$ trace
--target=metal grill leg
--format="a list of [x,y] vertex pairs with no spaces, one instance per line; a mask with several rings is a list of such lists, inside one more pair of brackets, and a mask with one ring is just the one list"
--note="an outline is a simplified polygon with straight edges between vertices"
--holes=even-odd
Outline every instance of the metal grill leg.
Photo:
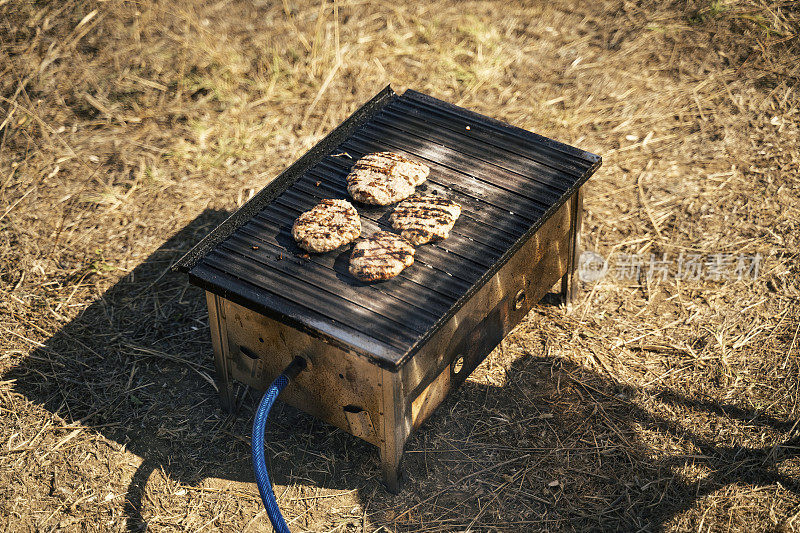
[[570,311],[574,303],[579,288],[578,283],[578,266],[580,254],[580,239],[582,222],[583,192],[580,187],[575,193],[570,201],[571,203],[571,209],[570,248],[568,266],[567,271],[562,278],[561,283],[561,295],[563,303],[566,305],[568,311]]
[[400,465],[408,430],[411,426],[411,421],[406,419],[405,402],[401,392],[400,375],[382,368],[380,376],[380,385],[383,390],[383,399],[381,427],[383,437],[380,447],[382,470],[385,486],[390,493],[396,494],[400,492],[401,474]]
[[383,447],[380,449],[384,482],[388,491],[393,494],[398,494],[400,490],[401,473],[400,464],[402,457],[402,447],[399,451],[395,448]]
[[235,407],[232,382],[229,371],[228,364],[230,360],[228,347],[224,313],[221,299],[212,293],[206,292],[210,326],[216,374],[215,380],[218,390],[222,409],[229,413],[233,412]]
[[226,413],[233,413],[235,409],[235,406],[232,381],[228,376],[222,377],[222,373],[220,369],[219,357],[215,357],[216,377],[215,382],[218,389],[221,407]]

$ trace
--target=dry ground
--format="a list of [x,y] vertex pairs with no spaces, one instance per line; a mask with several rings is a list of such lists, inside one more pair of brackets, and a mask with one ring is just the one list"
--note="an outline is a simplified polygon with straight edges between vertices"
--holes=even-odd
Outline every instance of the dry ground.
[[800,461],[797,436],[800,354],[800,152],[798,146],[800,60],[799,5],[792,1],[409,2],[220,0],[0,1],[0,524],[2,531],[268,531],[249,467],[249,424],[254,398],[243,392],[239,417],[225,417],[217,407],[202,294],[167,269],[193,243],[384,85],[419,90],[603,155],[604,165],[587,186],[584,246],[604,254],[762,254],[762,267],[756,279],[688,280],[608,277],[585,288],[573,312],[547,304],[532,313],[408,443],[406,461],[408,479],[399,497],[381,489],[376,449],[288,408],[280,409],[267,438],[281,507],[295,531],[746,530],[800,530]]

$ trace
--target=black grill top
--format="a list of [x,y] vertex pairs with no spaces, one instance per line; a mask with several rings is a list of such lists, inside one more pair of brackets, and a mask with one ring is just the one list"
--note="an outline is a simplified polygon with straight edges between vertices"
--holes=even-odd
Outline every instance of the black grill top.
[[[411,355],[455,312],[600,165],[600,157],[410,90],[399,96],[387,87],[267,186],[177,263],[177,270],[189,273],[192,282],[210,291],[342,347],[359,352],[384,366],[396,367]],[[344,178],[357,158],[375,151],[394,151],[427,164],[432,169],[427,181],[417,188],[418,192],[435,193],[461,204],[462,212],[447,240],[417,247],[414,264],[389,281],[371,284],[361,283],[348,273],[350,247],[325,254],[305,255],[290,236],[294,218],[325,198],[349,198]],[[362,218],[363,236],[390,227],[388,220],[393,206],[369,206],[353,202]]]

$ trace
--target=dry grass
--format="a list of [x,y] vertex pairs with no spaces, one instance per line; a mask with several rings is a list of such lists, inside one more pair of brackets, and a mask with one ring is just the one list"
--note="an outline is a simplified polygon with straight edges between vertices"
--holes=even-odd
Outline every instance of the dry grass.
[[249,469],[249,395],[238,418],[227,418],[217,410],[206,315],[200,293],[166,270],[192,243],[389,81],[398,91],[411,87],[603,155],[604,166],[587,187],[584,246],[604,253],[761,253],[764,266],[757,280],[690,282],[606,279],[586,289],[572,314],[548,305],[536,309],[407,444],[405,491],[395,498],[382,491],[375,449],[288,408],[278,413],[269,443],[281,506],[294,529],[318,531],[695,530],[800,530],[800,461],[798,450],[800,367],[800,152],[799,147],[800,7],[796,1],[435,3],[180,1],[33,2],[0,0],[0,372],[0,523],[6,531],[111,530],[203,531],[269,530]]

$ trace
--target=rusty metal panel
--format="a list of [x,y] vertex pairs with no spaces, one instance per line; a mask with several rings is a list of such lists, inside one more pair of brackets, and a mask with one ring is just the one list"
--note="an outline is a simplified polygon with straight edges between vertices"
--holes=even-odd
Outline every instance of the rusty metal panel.
[[570,267],[571,237],[574,203],[569,200],[542,226],[504,267],[453,316],[401,370],[402,386],[409,401],[415,400],[426,386],[459,356],[464,356],[464,369],[450,386],[455,386],[463,380],[525,316],[530,310],[567,272]]
[[[232,302],[222,299],[226,337],[223,350],[228,352],[230,377],[259,390],[264,390],[273,379],[298,355],[306,357],[311,367],[298,375],[287,387],[281,395],[283,401],[376,445],[381,445],[381,436],[377,430],[367,430],[364,420],[376,421],[382,417],[383,394],[379,382],[379,368],[354,353],[349,353]],[[352,413],[361,412],[359,431],[354,433],[346,409]]]
[[451,374],[457,374],[463,371],[463,366],[458,367],[455,360],[453,363],[440,372],[438,376],[425,387],[422,391],[411,403],[411,417],[412,425],[415,429],[431,415],[439,404],[444,400],[451,388]]

